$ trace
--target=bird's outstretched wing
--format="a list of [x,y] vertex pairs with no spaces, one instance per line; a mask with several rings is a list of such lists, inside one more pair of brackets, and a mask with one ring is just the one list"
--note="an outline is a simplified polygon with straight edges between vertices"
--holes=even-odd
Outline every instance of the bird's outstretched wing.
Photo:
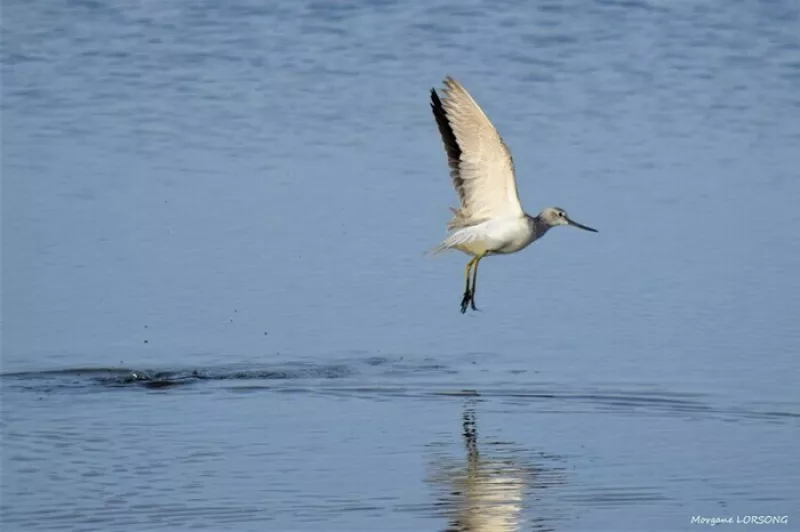
[[461,208],[456,210],[454,219],[450,223],[450,229],[492,218],[524,215],[517,191],[513,161],[509,150],[486,115],[470,95],[456,80],[449,76],[444,79],[444,96],[441,100],[435,89],[431,89],[431,106],[447,153],[451,177],[461,203]]

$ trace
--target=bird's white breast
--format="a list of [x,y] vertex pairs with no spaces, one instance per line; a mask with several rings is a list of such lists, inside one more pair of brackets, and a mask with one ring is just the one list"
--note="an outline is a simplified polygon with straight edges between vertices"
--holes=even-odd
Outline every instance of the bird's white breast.
[[497,227],[499,244],[496,249],[490,250],[495,253],[511,253],[516,252],[528,246],[534,240],[534,234],[527,221],[524,217],[516,217],[513,219],[508,219],[502,223],[502,227]]

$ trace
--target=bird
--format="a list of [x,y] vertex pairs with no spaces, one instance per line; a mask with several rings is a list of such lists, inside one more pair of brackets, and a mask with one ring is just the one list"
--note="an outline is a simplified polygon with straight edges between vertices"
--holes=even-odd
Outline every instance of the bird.
[[451,208],[454,217],[447,223],[447,234],[443,241],[430,252],[435,254],[454,249],[471,256],[465,267],[465,289],[460,306],[462,315],[470,308],[476,311],[475,296],[478,267],[481,260],[487,256],[517,253],[542,237],[552,228],[558,226],[570,226],[596,233],[596,229],[581,224],[571,219],[565,210],[559,207],[547,207],[535,216],[528,215],[523,209],[518,195],[514,164],[511,152],[485,113],[465,88],[449,74],[443,81],[443,98],[439,96],[435,88],[431,89],[430,104],[444,147],[450,170],[450,176],[460,202],[460,208]]

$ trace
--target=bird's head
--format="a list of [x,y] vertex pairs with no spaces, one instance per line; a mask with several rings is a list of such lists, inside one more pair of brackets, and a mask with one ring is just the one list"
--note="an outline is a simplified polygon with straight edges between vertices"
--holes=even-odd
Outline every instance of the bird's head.
[[597,230],[573,221],[568,215],[564,209],[557,207],[549,207],[544,209],[540,215],[540,219],[544,221],[549,227],[553,227],[561,225],[568,225],[592,232],[598,232]]

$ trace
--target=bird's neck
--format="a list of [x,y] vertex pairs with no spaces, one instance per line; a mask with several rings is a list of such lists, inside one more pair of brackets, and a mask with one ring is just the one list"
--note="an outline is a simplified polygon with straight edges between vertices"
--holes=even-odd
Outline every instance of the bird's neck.
[[527,220],[529,225],[530,226],[534,236],[534,240],[535,240],[543,236],[551,227],[541,218],[541,215],[532,216],[526,215]]

